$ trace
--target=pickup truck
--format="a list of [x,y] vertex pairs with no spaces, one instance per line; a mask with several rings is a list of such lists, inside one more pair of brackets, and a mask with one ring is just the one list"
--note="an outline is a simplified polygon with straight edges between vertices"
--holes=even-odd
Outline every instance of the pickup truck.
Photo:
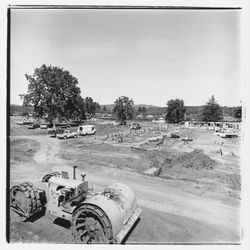
[[77,138],[75,137],[77,137],[77,133],[73,132],[70,130],[65,130],[63,133],[59,134],[57,134],[57,138],[60,139]]
[[141,129],[141,125],[138,123],[133,123],[131,126],[132,131],[133,130],[137,130]]
[[30,125],[29,124],[27,128],[30,129],[35,129],[40,127],[40,125],[36,123],[34,123]]
[[64,131],[64,129],[59,127],[57,128],[52,128],[48,129],[48,134],[52,136],[53,137],[57,137],[58,134],[62,134]]
[[216,133],[216,134],[222,138],[229,138],[238,137],[238,134],[233,130],[220,130],[220,131]]

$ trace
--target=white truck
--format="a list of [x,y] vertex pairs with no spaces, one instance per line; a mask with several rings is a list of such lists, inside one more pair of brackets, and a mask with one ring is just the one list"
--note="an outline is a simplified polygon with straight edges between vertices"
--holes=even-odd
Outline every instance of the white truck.
[[77,130],[78,135],[91,135],[96,133],[96,129],[95,129],[94,125],[83,125],[78,127],[78,132]]
[[229,138],[238,137],[238,135],[236,131],[228,129],[221,129],[220,131],[216,133],[216,134],[222,138]]

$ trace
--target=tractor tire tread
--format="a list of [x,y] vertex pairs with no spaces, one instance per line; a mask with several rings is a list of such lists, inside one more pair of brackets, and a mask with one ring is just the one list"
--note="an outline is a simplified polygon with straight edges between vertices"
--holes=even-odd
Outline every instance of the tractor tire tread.
[[26,221],[32,217],[36,214],[40,212],[44,209],[44,205],[43,207],[38,190],[30,183],[26,182],[19,185],[16,185],[11,188],[10,193],[11,201],[13,200],[15,195],[15,191],[21,191],[25,196],[27,200],[27,218],[22,221]]

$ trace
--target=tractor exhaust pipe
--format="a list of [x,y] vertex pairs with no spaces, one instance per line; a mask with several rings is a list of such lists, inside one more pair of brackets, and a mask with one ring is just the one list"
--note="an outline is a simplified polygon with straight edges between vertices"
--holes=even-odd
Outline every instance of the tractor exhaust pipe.
[[73,179],[76,179],[76,170],[77,166],[73,166]]

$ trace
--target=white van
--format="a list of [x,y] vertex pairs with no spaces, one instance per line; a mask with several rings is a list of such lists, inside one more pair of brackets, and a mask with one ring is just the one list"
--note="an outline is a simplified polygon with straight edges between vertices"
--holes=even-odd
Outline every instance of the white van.
[[94,125],[81,125],[83,126],[79,126],[78,129],[77,133],[80,135],[88,135],[95,134],[96,131]]

